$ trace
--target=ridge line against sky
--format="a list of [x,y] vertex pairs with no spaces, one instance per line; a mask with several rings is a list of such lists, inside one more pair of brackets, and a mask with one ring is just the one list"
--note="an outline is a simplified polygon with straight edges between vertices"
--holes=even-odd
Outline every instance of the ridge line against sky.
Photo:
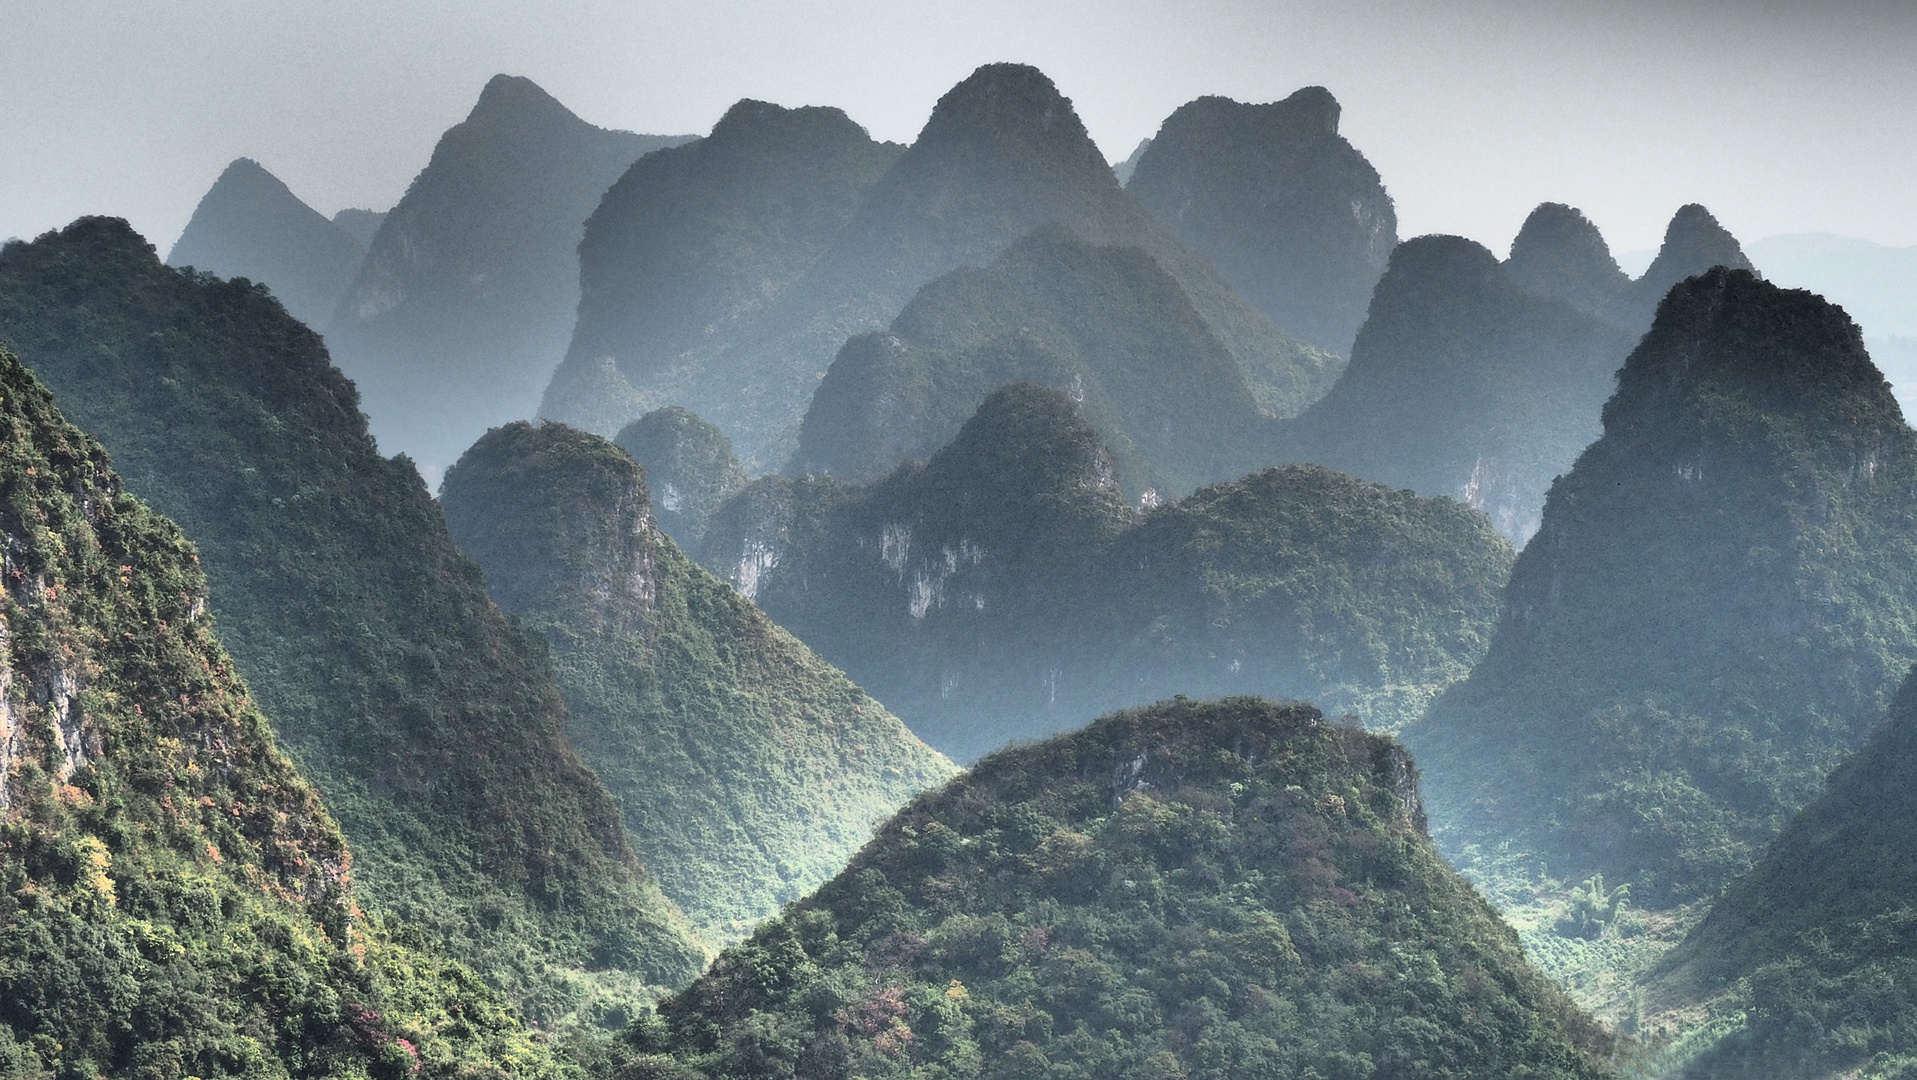
[[1740,237],[1827,231],[1896,246],[1917,245],[1917,63],[1917,0],[1602,2],[1491,0],[1260,3],[1250,0],[925,4],[855,0],[686,6],[655,0],[383,0],[65,0],[0,0],[0,68],[10,72],[0,138],[0,236],[31,236],[88,212],[124,215],[165,250],[228,160],[253,156],[318,210],[389,207],[494,72],[527,75],[592,123],[655,133],[702,132],[738,97],[839,106],[881,138],[910,141],[940,94],[982,62],[1013,59],[1041,66],[1073,101],[1108,158],[1122,158],[1180,103],[1208,92],[1268,102],[1310,83],[1328,86],[1344,105],[1342,131],[1376,164],[1397,204],[1402,233],[1457,232],[1503,251],[1531,206],[1548,199],[1581,206],[1620,252],[1654,246],[1678,204],[1703,201]]

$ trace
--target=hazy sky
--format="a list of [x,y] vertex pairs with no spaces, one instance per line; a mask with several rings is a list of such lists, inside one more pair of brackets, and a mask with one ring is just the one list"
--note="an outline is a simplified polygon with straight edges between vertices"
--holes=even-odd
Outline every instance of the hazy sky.
[[704,132],[737,97],[841,106],[880,138],[910,140],[941,93],[982,62],[1013,59],[1040,65],[1072,99],[1108,157],[1122,158],[1178,104],[1207,92],[1263,102],[1317,82],[1344,103],[1344,132],[1376,164],[1397,204],[1403,234],[1461,232],[1503,252],[1528,209],[1546,198],[1583,207],[1621,252],[1654,245],[1678,204],[1702,200],[1740,237],[1827,230],[1896,245],[1917,245],[1917,0],[1839,0],[1819,3],[1490,0],[1339,2],[974,0],[965,4],[800,0],[681,3],[635,0],[0,0],[0,236],[30,236],[87,212],[125,215],[165,251],[226,161],[254,156],[319,210],[392,204],[427,158],[438,133],[462,118],[490,74],[528,75],[591,122],[647,132]]

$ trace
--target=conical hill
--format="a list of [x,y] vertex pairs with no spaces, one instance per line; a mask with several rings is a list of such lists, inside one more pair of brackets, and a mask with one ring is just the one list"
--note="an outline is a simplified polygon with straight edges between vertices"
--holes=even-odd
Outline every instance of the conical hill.
[[1241,294],[1297,337],[1331,353],[1348,356],[1375,286],[1398,239],[1394,206],[1373,166],[1338,131],[1340,105],[1323,87],[1306,87],[1277,102],[1250,104],[1216,96],[1199,98],[1174,111],[1140,155],[1125,189],[1194,251],[1210,259]]
[[1610,1077],[1605,1035],[1525,962],[1511,930],[1439,857],[1422,829],[1415,767],[1392,740],[1327,722],[1311,707],[1240,698],[1208,703],[1179,701],[1107,717],[1071,734],[1001,752],[895,816],[845,872],[718,959],[708,974],[631,1031],[634,1075],[956,1076],[1517,1076]]
[[1313,467],[1271,468],[1143,512],[1130,508],[1117,457],[1067,394],[1030,383],[993,390],[950,442],[928,458],[861,487],[822,478],[757,480],[713,515],[702,558],[946,753],[969,760],[1009,742],[1055,732],[1080,716],[1176,694],[1252,693],[1325,700],[1387,726],[1403,722],[1480,655],[1513,553],[1482,516],[1449,499],[1426,499]]
[[242,157],[229,164],[205,195],[166,259],[171,266],[188,266],[229,278],[242,277],[268,285],[297,319],[322,329],[359,268],[367,244],[299,200],[283,183],[256,162]]
[[737,941],[748,928],[835,873],[870,836],[871,829],[915,794],[951,776],[952,766],[876,702],[720,581],[690,560],[656,525],[641,467],[623,451],[601,438],[559,425],[519,423],[490,431],[447,472],[442,498],[452,535],[480,564],[500,604],[546,635],[570,710],[573,739],[620,805],[633,843],[666,892],[716,941]]
[[1673,288],[1649,333],[1626,362],[1603,416],[1604,434],[1552,488],[1541,528],[1516,564],[1492,649],[1466,682],[1450,690],[1406,737],[1426,761],[1439,840],[1455,853],[1507,843],[1542,856],[1554,875],[1573,882],[1600,871],[1611,884],[1632,884],[1634,902],[1656,906],[1712,893],[1749,864],[1791,813],[1815,794],[1822,777],[1874,724],[1917,650],[1904,628],[1917,613],[1917,441],[1844,312],[1808,292],[1777,289],[1748,272],[1717,269]]
[[691,977],[703,952],[634,857],[612,800],[566,741],[566,713],[542,642],[491,603],[478,570],[449,540],[440,511],[408,461],[378,456],[352,386],[329,362],[322,341],[258,288],[168,269],[124,221],[93,218],[0,251],[0,332],[69,411],[109,447],[127,487],[173,517],[197,540],[211,586],[210,602],[241,672],[273,721],[280,743],[323,792],[357,854],[359,886],[370,907],[404,918],[508,992],[542,1026]]
[[580,300],[578,250],[584,221],[621,172],[646,153],[687,139],[600,129],[582,120],[528,79],[500,74],[489,81],[466,119],[443,134],[429,162],[379,227],[360,272],[325,329],[336,360],[360,388],[375,433],[387,453],[404,452],[435,475],[490,426],[533,415],[555,366],[564,354]]
[[126,1076],[283,1077],[493,1074],[558,1076],[550,1050],[533,1041],[498,995],[427,948],[403,945],[357,908],[348,848],[317,794],[278,750],[264,718],[213,633],[199,557],[177,528],[123,489],[100,445],[63,420],[47,393],[9,351],[0,346],[0,526],[6,549],[0,599],[0,1072],[8,1076]]
[[1733,270],[1756,270],[1733,235],[1728,232],[1704,206],[1689,203],[1678,210],[1670,222],[1656,258],[1644,274],[1613,300],[1605,314],[1613,323],[1637,333],[1649,328],[1664,296],[1678,283],[1720,265]]
[[1562,203],[1542,203],[1529,214],[1513,243],[1505,268],[1514,283],[1528,292],[1565,301],[1586,314],[1600,315],[1632,285],[1628,276],[1620,269],[1600,231],[1578,210]]

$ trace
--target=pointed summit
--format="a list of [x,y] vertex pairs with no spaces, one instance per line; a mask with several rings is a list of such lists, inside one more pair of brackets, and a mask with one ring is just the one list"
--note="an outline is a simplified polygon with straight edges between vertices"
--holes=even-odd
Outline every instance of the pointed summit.
[[1395,210],[1374,167],[1337,130],[1341,106],[1326,88],[1311,86],[1273,103],[1247,104],[1220,97],[1203,97],[1180,107],[1167,119],[1140,158],[1125,189],[1196,251],[1210,258],[1242,294],[1284,327],[1318,347],[1348,355],[1377,281],[1397,240]]
[[1507,611],[1484,661],[1407,735],[1428,763],[1434,819],[1449,850],[1512,848],[1538,855],[1567,883],[1597,875],[1632,886],[1633,905],[1665,906],[1713,893],[1752,860],[1789,813],[1813,796],[1823,772],[1870,729],[1917,652],[1908,634],[1880,630],[1917,621],[1917,442],[1844,311],[1808,292],[1779,289],[1748,271],[1718,268],[1677,285],[1619,375],[1617,392],[1603,410],[1604,433],[1552,487],[1540,530],[1519,558],[1506,593]]
[[429,162],[379,227],[359,274],[332,317],[326,336],[334,359],[359,387],[373,430],[387,454],[404,451],[432,475],[447,466],[488,427],[532,415],[570,336],[580,300],[578,250],[584,221],[615,179],[645,152],[686,141],[684,137],[642,135],[598,128],[577,117],[532,81],[501,74],[488,83],[467,119],[443,134]]
[[912,147],[915,157],[924,158],[947,155],[970,162],[983,174],[1006,168],[1022,158],[1041,169],[1110,171],[1069,100],[1043,72],[1026,64],[996,63],[981,67],[942,96]]
[[1628,276],[1620,269],[1599,229],[1580,211],[1565,204],[1546,202],[1533,209],[1515,238],[1505,267],[1515,284],[1533,294],[1562,300],[1588,314],[1599,314],[1632,284]]
[[182,235],[167,257],[169,266],[190,266],[228,278],[242,277],[268,285],[292,315],[313,327],[321,327],[350,283],[366,250],[364,244],[297,198],[285,184],[254,160],[241,158],[230,163],[201,200]]
[[1718,266],[1736,270],[1756,270],[1733,235],[1723,228],[1706,208],[1698,204],[1688,204],[1678,210],[1669,224],[1659,253],[1643,276],[1612,304],[1609,315],[1611,320],[1628,329],[1648,328],[1660,303],[1672,287],[1685,280]]

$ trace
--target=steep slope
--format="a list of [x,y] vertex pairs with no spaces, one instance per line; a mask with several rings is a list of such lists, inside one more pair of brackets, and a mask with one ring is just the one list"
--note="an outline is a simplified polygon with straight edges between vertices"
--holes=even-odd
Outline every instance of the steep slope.
[[581,120],[527,79],[501,75],[488,82],[468,118],[444,133],[427,165],[383,221],[358,275],[325,329],[336,362],[359,386],[376,435],[387,453],[405,451],[430,472],[445,468],[489,426],[531,416],[566,345],[580,298],[577,252],[583,223],[611,184],[642,154],[687,139],[600,129]]
[[198,557],[176,527],[124,492],[100,446],[61,418],[50,397],[10,352],[0,346],[0,526],[6,549],[0,646],[0,1072],[8,1076],[447,1076],[505,1069],[519,1075],[552,1075],[554,1063],[494,994],[429,951],[399,944],[356,909],[348,848],[314,792],[281,753],[212,631]]
[[1392,740],[1325,722],[1314,708],[1240,698],[1205,704],[1177,702],[1108,717],[1070,735],[1003,752],[901,812],[839,877],[721,958],[701,980],[634,1027],[634,1075],[947,1077],[1112,1076],[1219,1078],[1245,1076],[1610,1076],[1603,1033],[1526,964],[1511,931],[1443,861],[1424,834],[1414,766]]
[[646,414],[620,430],[614,442],[642,466],[658,524],[682,550],[697,551],[710,515],[749,480],[721,429],[686,409],[668,407]]
[[1300,89],[1282,101],[1254,105],[1211,95],[1188,103],[1168,117],[1138,159],[1125,189],[1194,251],[1210,259],[1243,296],[1300,339],[1334,354],[1348,355],[1375,286],[1398,239],[1395,209],[1374,167],[1338,131],[1341,108],[1329,91],[1317,86]]
[[1263,428],[1258,407],[1229,351],[1214,336],[1179,284],[1140,248],[1090,245],[1062,227],[1048,225],[1021,239],[985,268],[956,270],[922,287],[884,334],[864,335],[846,343],[820,383],[804,418],[793,470],[865,481],[886,474],[908,457],[925,458],[953,437],[991,391],[1012,381],[1046,384],[1072,396],[1115,454],[1131,492],[1169,496],[1246,471]]
[[282,744],[324,793],[358,856],[360,885],[371,904],[419,925],[519,1001],[537,1023],[556,1023],[604,992],[615,1002],[644,985],[671,986],[695,972],[702,954],[631,852],[612,801],[565,741],[566,715],[541,642],[491,604],[477,568],[452,545],[435,504],[408,463],[378,456],[349,383],[328,363],[322,341],[256,288],[167,269],[122,220],[83,219],[64,231],[0,249],[0,333],[82,422],[110,447],[128,487],[176,519],[199,543],[211,584],[211,600],[241,671],[273,720]]
[[[1037,69],[1015,64],[985,65],[941,98],[916,141],[872,183],[826,249],[794,281],[662,369],[618,360],[617,369],[630,388],[626,407],[642,411],[668,403],[691,408],[720,425],[755,471],[781,465],[793,450],[802,409],[832,358],[848,337],[884,328],[925,283],[963,266],[984,266],[1038,225],[1060,224],[1092,243],[1142,246],[1180,284],[1271,412],[1293,414],[1322,392],[1336,373],[1337,359],[1299,344],[1233,291],[1212,266],[1191,252],[1122,190],[1066,98]],[[589,350],[569,377],[582,379],[593,395],[553,388],[542,414],[609,432],[633,416],[606,425],[597,403],[621,398],[602,386],[604,373]]]
[[1632,284],[1628,276],[1620,269],[1600,231],[1580,211],[1567,205],[1547,202],[1537,206],[1525,221],[1513,243],[1505,268],[1512,281],[1527,292],[1564,301],[1586,314],[1601,316]]
[[1611,884],[1631,883],[1633,903],[1658,906],[1710,894],[1744,867],[1878,717],[1917,650],[1906,629],[1917,616],[1917,442],[1844,312],[1809,293],[1776,289],[1746,271],[1716,270],[1674,288],[1651,331],[1626,362],[1604,414],[1604,434],[1553,487],[1541,528],[1515,566],[1501,623],[1486,659],[1406,734],[1426,764],[1439,840],[1452,852],[1507,843],[1543,856],[1554,875],[1571,882],[1600,871]]
[[1825,792],[1793,818],[1752,871],[1732,884],[1660,973],[1658,989],[1681,1000],[1723,996],[1719,1009],[1743,1013],[1745,1024],[1687,1070],[1686,1076],[1812,1078],[1847,1073],[1882,1053],[1869,1075],[1905,1075],[1917,1062],[1917,935],[1913,935],[1911,898],[1917,883],[1917,709],[1917,680],[1906,679],[1883,725],[1831,776]]
[[580,381],[603,358],[612,358],[625,379],[642,386],[675,368],[681,356],[765,306],[816,261],[856,211],[859,199],[904,148],[875,141],[838,108],[790,108],[744,99],[731,108],[706,138],[641,159],[623,174],[587,220],[579,253],[580,307],[570,346],[542,404],[542,414],[610,435],[633,417]]
[[1663,298],[1677,284],[1717,266],[1756,271],[1734,236],[1724,229],[1704,206],[1689,203],[1678,210],[1669,224],[1658,254],[1645,273],[1612,301],[1604,315],[1615,324],[1638,334],[1649,328]]
[[1480,655],[1513,553],[1480,516],[1451,500],[1428,500],[1310,467],[1268,470],[1137,517],[1122,494],[1114,456],[1064,393],[1018,383],[993,392],[952,441],[929,459],[864,488],[823,480],[761,479],[713,515],[703,558],[797,635],[885,702],[931,743],[961,760],[1065,727],[1077,717],[1173,694],[1254,693],[1322,700],[1386,727],[1402,723]]
[[1460,237],[1430,236],[1406,241],[1395,250],[1345,371],[1330,393],[1298,419],[1279,426],[1276,460],[1309,461],[1429,495],[1449,495],[1485,512],[1505,535],[1522,544],[1535,531],[1548,486],[1598,434],[1598,413],[1613,387],[1613,373],[1631,345],[1628,335],[1563,302],[1525,292],[1486,248]]
[[322,327],[356,274],[368,244],[301,202],[279,179],[250,159],[240,158],[229,164],[203,198],[166,260],[170,266],[188,266],[225,277],[243,277],[268,285],[292,314],[310,326]]
[[950,777],[953,767],[857,687],[686,556],[654,525],[643,471],[627,454],[601,438],[559,425],[518,423],[490,431],[447,473],[442,498],[452,536],[479,562],[499,603],[547,635],[571,712],[574,740],[619,801],[632,841],[665,889],[716,940],[729,941],[839,870],[879,823],[915,794]]

